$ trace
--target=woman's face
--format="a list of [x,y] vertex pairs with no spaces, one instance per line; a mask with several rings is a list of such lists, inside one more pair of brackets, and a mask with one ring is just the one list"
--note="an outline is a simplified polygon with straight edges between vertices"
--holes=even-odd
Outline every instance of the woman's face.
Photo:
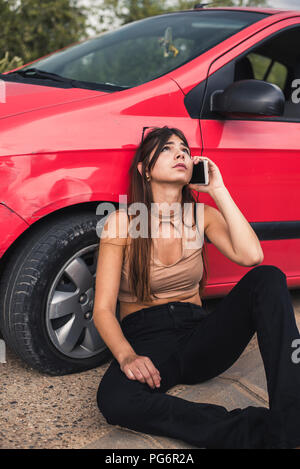
[[[151,182],[173,182],[179,183],[184,186],[184,185],[188,184],[192,176],[193,168],[194,165],[190,155],[190,150],[177,135],[173,134],[167,141],[161,150],[161,152],[157,159],[155,164],[150,173]],[[150,161],[152,159],[156,149],[154,149],[150,156]],[[180,166],[174,167],[179,164],[186,166],[184,167]],[[149,174],[148,170],[146,174]]]

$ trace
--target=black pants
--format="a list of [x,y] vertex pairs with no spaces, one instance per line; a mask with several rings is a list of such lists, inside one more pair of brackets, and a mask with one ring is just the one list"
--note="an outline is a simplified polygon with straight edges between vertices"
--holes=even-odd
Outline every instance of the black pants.
[[[97,397],[98,406],[108,423],[147,433],[177,438],[201,448],[292,448],[300,445],[300,366],[292,357],[293,351],[292,342],[299,336],[285,274],[278,268],[272,265],[259,265],[247,272],[211,313],[194,303],[172,302],[139,310],[125,317],[121,323],[123,333],[137,354],[149,357],[160,372],[161,386],[152,390],[148,384],[128,379],[114,358],[100,382]],[[164,393],[176,384],[192,384],[204,382],[224,372],[238,359],[256,331],[258,342],[265,369],[269,399],[269,408],[249,406],[228,411],[224,407],[212,404],[192,402]]]

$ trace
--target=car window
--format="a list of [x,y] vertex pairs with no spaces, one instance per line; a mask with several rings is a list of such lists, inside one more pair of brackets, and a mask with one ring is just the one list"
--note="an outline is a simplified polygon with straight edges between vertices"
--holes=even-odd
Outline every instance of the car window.
[[[98,50],[73,61],[67,64],[62,68],[61,73],[64,76],[81,80],[95,81],[103,83],[109,79],[112,83],[123,86],[135,86],[147,82],[158,72],[162,75],[168,72],[170,68],[177,68],[182,62],[186,62],[191,55],[194,44],[193,40],[186,38],[176,38],[172,43],[172,47],[166,60],[161,60],[162,51],[157,45],[159,41],[160,37],[147,37],[147,39],[142,38],[136,39],[129,39],[119,44],[115,44],[108,48],[102,50]],[[147,57],[152,61],[147,66],[143,66]],[[126,84],[125,79],[124,74],[126,74]]]
[[216,45],[250,25],[265,18],[269,14],[258,12],[221,10],[190,10],[160,15],[129,23],[113,31],[107,32],[97,37],[55,53],[43,59],[34,62],[23,69],[34,67],[47,72],[55,73],[67,78],[97,83],[106,83],[119,86],[132,87],[142,84],[164,75],[190,61]]
[[251,53],[247,56],[251,62],[255,80],[256,79],[263,80],[277,85],[284,91],[288,70],[286,66],[278,61],[262,55],[254,53]]
[[[273,120],[293,120],[300,121],[300,107],[298,101],[292,98],[298,96],[300,91],[296,82],[300,76],[300,57],[299,50],[294,45],[300,43],[300,26],[296,26],[288,27],[257,45],[251,48],[248,53],[235,60],[235,66],[234,81],[245,79],[254,79],[263,80],[278,85],[281,89],[285,97],[285,105],[283,116],[274,117]],[[298,89],[294,90],[296,84]]]

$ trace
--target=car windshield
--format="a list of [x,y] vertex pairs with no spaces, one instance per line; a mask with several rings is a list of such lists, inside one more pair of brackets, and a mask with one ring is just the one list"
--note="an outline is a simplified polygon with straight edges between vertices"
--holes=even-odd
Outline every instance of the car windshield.
[[33,67],[46,72],[54,73],[66,78],[100,84],[107,84],[125,87],[134,87],[158,78],[190,61],[227,38],[253,23],[262,19],[269,14],[248,11],[208,10],[192,10],[160,15],[132,22],[110,32],[106,32],[96,37],[66,48],[47,57],[36,61],[20,69],[24,70]]

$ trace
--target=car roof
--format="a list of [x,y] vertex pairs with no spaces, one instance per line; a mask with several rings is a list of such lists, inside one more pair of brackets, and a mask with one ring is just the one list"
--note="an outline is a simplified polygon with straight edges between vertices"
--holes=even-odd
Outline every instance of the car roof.
[[300,9],[298,10],[284,9],[274,8],[270,8],[248,7],[237,7],[232,7],[200,7],[191,9],[183,10],[178,11],[178,12],[189,11],[204,10],[202,11],[211,10],[209,11],[216,10],[220,10],[239,11],[263,13],[266,13],[272,15],[272,14],[287,13],[291,14],[300,13]]

